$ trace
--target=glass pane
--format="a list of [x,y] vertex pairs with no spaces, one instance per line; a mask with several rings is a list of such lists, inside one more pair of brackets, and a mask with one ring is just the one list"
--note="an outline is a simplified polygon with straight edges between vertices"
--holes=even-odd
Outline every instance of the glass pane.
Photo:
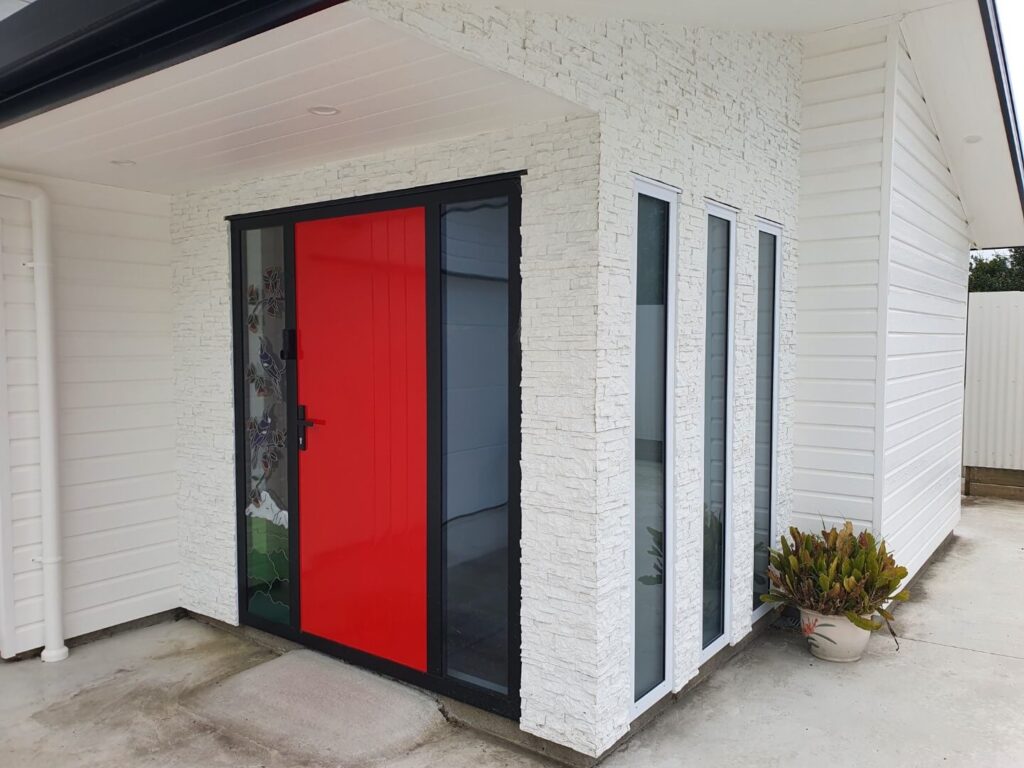
[[639,194],[638,203],[635,398],[635,559],[635,653],[634,696],[637,701],[665,680],[665,566],[664,557],[666,482],[666,365],[667,281],[669,246],[669,202]]
[[705,406],[703,572],[703,644],[705,648],[724,633],[726,510],[726,430],[728,386],[729,322],[728,312],[729,276],[730,221],[711,215],[708,221],[708,236],[706,357]]
[[286,320],[285,311],[283,228],[244,231],[242,238],[242,276],[246,300],[246,326],[243,346],[245,439],[248,502],[245,510],[247,547],[247,603],[250,613],[274,622],[288,623],[290,612],[288,502],[287,422],[285,365],[280,356],[280,345]]
[[771,541],[771,506],[773,489],[772,462],[774,361],[775,357],[774,339],[775,306],[776,236],[766,232],[759,232],[758,278],[755,441],[755,526],[753,600],[754,610],[762,605],[760,596],[770,590],[767,576]]
[[444,675],[503,694],[508,692],[509,598],[508,582],[509,340],[509,206],[506,197],[443,206],[441,232],[442,305],[443,449],[442,463]]

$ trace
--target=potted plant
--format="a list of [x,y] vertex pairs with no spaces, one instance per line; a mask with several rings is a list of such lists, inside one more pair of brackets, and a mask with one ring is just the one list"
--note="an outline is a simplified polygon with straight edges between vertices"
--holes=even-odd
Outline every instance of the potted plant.
[[800,610],[802,631],[814,656],[825,660],[846,662],[860,660],[872,632],[884,626],[873,617],[879,614],[895,640],[896,636],[890,623],[893,618],[887,607],[891,600],[906,601],[910,595],[899,587],[908,574],[906,568],[898,566],[883,542],[877,544],[870,532],[854,533],[852,523],[847,521],[841,530],[823,530],[820,535],[802,532],[794,527],[790,529],[790,538],[781,537],[779,550],[771,550],[769,576],[772,591],[761,596],[763,602],[791,605]]

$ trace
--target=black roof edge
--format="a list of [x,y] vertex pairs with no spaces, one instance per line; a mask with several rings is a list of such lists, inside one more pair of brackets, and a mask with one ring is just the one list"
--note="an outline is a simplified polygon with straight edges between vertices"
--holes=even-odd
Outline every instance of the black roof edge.
[[106,0],[37,0],[0,22],[0,128],[261,33],[336,4],[343,0]]
[[995,0],[979,0],[979,7],[987,41],[1002,112],[1005,129],[1023,214],[1024,216],[1024,153],[1005,54],[1005,49]]

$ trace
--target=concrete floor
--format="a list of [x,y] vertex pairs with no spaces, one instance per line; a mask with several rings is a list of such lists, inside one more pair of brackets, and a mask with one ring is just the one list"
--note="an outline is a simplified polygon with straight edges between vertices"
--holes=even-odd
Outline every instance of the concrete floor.
[[[908,766],[1024,766],[1024,543],[1024,503],[969,500],[955,538],[915,584],[911,602],[898,610],[899,653],[888,635],[877,632],[863,661],[851,666],[816,662],[795,634],[775,629],[766,633],[607,760],[608,768],[639,767],[831,765],[852,766],[880,763]],[[234,635],[188,619],[130,631],[74,648],[68,661],[53,665],[27,660],[0,665],[0,764],[20,767],[135,766],[314,768],[342,766],[413,768],[442,765],[452,768],[545,767],[552,763],[443,720],[431,696],[304,650],[279,653]]]

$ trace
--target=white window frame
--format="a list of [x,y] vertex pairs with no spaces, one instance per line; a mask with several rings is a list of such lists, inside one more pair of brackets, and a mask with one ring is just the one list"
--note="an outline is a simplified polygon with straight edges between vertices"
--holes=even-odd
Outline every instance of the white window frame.
[[669,231],[668,235],[666,312],[665,407],[665,522],[664,545],[665,612],[665,679],[631,706],[631,719],[636,718],[672,691],[673,682],[674,634],[675,529],[674,498],[675,453],[674,449],[675,409],[675,386],[677,231],[679,189],[641,176],[634,176],[633,214],[634,218],[631,275],[632,293],[634,308],[632,318],[632,350],[630,368],[630,401],[632,405],[630,450],[631,526],[630,570],[631,576],[631,644],[630,661],[631,697],[636,689],[636,583],[636,454],[636,331],[637,254],[638,240],[636,222],[641,194],[667,202],[669,206]]
[[[775,236],[774,275],[772,357],[772,394],[771,405],[772,409],[771,460],[770,476],[771,488],[769,513],[770,517],[769,540],[772,547],[777,545],[780,534],[777,517],[778,467],[779,379],[779,356],[780,320],[783,252],[782,248],[783,230],[781,225],[770,220],[757,217],[757,235],[763,232]],[[763,604],[752,611],[752,622],[757,621],[772,609],[772,604]]]
[[[733,465],[734,437],[733,430],[734,408],[735,319],[735,299],[737,220],[738,209],[713,200],[706,200],[704,261],[706,266],[709,230],[707,217],[714,216],[729,221],[729,246],[728,267],[729,271],[727,316],[729,325],[727,351],[725,450],[725,500],[724,531],[725,541],[723,591],[723,633],[706,648],[701,648],[700,663],[704,663],[731,643],[732,606],[733,526]],[[708,394],[705,390],[702,406],[706,409]],[[702,538],[700,567],[703,568],[703,535]],[[707,327],[707,308],[705,299],[705,335]],[[702,449],[706,441],[702,426]],[[702,643],[702,632],[698,632],[698,642]]]

